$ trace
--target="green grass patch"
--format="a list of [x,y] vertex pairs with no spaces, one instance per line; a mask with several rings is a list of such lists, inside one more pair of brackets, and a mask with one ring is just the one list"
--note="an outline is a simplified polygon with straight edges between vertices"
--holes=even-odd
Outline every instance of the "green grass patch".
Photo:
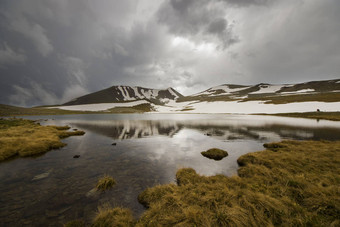
[[211,148],[213,149],[210,149],[206,151],[201,152],[201,154],[205,157],[210,158],[208,159],[220,160],[229,155],[228,154],[226,151],[216,148]]
[[104,191],[112,188],[116,183],[115,180],[110,176],[106,175],[104,176],[98,180],[97,184],[96,186],[97,190],[102,191]]
[[38,107],[28,108],[12,106],[8,105],[0,104],[0,116],[14,116],[33,115],[59,115],[78,114],[87,114],[92,113],[94,112],[84,111],[71,111],[54,108],[48,109],[50,108]]
[[[265,101],[265,104],[282,104],[298,102],[339,102],[340,98],[340,92],[325,92],[323,93],[305,94],[283,95],[275,95],[277,96],[269,95],[252,95],[250,94],[248,98],[243,99],[241,102],[254,101]],[[316,105],[315,109],[319,108]]]
[[292,117],[303,118],[318,119],[327,120],[340,121],[340,112],[306,112],[302,113],[285,113],[275,114],[271,114],[269,115],[278,116]]
[[66,131],[70,126],[42,126],[30,120],[18,119],[12,118],[14,119],[0,119],[0,161],[1,161],[17,156],[24,157],[38,155],[46,152],[50,150],[59,148],[65,146],[66,144],[61,142],[60,139],[76,135],[82,135],[86,133],[82,131]]
[[30,108],[18,107],[7,105],[0,104],[0,116],[12,116],[35,115],[58,115],[81,114],[99,114],[122,113],[140,113],[149,112],[153,110],[151,104],[147,103],[143,104],[142,104],[130,107],[118,107],[110,109],[106,111],[74,111],[58,109],[57,107],[53,108],[36,107]]
[[150,103],[146,103],[142,104],[130,107],[116,107],[108,110],[107,112],[112,113],[142,113],[149,112],[153,110],[153,108]]

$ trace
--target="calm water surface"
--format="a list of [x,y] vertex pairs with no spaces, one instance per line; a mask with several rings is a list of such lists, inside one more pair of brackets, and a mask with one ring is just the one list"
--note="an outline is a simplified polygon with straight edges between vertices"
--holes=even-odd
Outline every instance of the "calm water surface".
[[[278,141],[285,139],[340,140],[340,122],[320,121],[314,120],[264,116],[205,114],[137,114],[111,115],[102,115],[37,116],[28,118],[36,120],[40,119],[40,124],[57,125],[67,125],[87,132],[84,136],[67,138],[62,141],[69,145],[61,149],[51,151],[39,157],[31,158],[18,158],[0,163],[0,226],[60,226],[70,220],[82,218],[89,221],[94,217],[98,206],[121,206],[130,208],[137,218],[145,209],[137,201],[138,194],[148,187],[160,184],[175,182],[175,174],[177,169],[183,167],[191,167],[201,174],[207,175],[224,174],[229,176],[237,174],[237,158],[244,154],[263,149],[263,143]],[[117,185],[111,190],[104,193],[93,192],[98,178],[107,173],[116,179]],[[220,161],[211,160],[202,156],[199,152],[213,147],[221,148],[228,151],[229,156]],[[73,158],[75,154],[80,155],[78,159]],[[110,145],[117,142],[116,146]]]

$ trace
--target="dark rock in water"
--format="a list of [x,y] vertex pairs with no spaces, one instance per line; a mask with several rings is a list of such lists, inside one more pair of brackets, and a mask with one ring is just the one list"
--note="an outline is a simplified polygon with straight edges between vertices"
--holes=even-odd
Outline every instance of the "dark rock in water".
[[78,129],[73,129],[73,131],[78,131]]
[[116,143],[112,143],[113,147],[114,146],[118,145]]
[[210,133],[206,133],[207,136],[212,136],[212,134]]
[[81,156],[79,155],[74,155],[73,158],[79,158]]

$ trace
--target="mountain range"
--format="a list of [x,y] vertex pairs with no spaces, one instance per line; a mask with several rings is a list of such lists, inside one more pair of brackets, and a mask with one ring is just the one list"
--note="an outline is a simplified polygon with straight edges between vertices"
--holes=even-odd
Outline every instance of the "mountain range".
[[327,111],[340,111],[340,78],[334,80],[314,81],[295,84],[272,84],[262,83],[254,85],[247,85],[225,84],[213,87],[201,92],[187,96],[181,94],[173,88],[159,89],[146,88],[135,86],[115,86],[82,96],[69,101],[59,106],[49,107],[67,110],[80,111],[109,111],[119,108],[143,107],[147,112],[175,112],[202,113],[273,113],[314,111],[320,109]]

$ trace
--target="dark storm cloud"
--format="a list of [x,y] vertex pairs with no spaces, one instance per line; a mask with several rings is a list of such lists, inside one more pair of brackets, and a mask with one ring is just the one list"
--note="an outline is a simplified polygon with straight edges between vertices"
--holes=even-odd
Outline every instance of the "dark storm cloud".
[[44,0],[2,0],[0,4],[0,103],[23,105],[37,105],[62,103],[78,96],[114,85],[137,85],[158,88],[174,87],[185,94],[198,92],[212,86],[224,83],[249,84],[264,82],[286,83],[339,77],[340,65],[340,27],[339,1],[335,0],[320,1],[316,0],[303,1],[287,0],[167,0],[161,1],[139,0],[122,1]]
[[274,0],[219,0],[227,3],[228,3],[233,6],[237,6],[242,7],[254,5],[266,5],[272,2],[274,2]]
[[158,19],[160,23],[166,25],[171,33],[175,35],[187,37],[197,43],[204,42],[210,42],[217,43],[217,47],[224,49],[238,41],[237,36],[232,31],[232,26],[225,18],[225,12],[223,9],[224,5],[223,2],[204,0],[170,0],[164,2],[158,13]]

